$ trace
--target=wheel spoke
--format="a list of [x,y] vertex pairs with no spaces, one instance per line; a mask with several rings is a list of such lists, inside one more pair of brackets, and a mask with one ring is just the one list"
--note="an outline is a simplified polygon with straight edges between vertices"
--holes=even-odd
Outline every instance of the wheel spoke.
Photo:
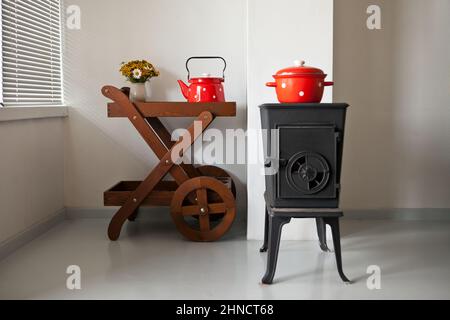
[[197,190],[197,202],[200,208],[201,213],[199,217],[200,230],[203,232],[206,232],[210,230],[210,221],[208,212],[209,206],[208,208],[207,190],[203,188]]
[[222,214],[226,212],[227,208],[225,204],[226,203],[213,203],[208,205],[209,210],[209,214]]
[[190,216],[199,215],[200,213],[200,207],[196,205],[191,205],[193,206],[183,206],[181,210],[182,210],[182,215],[185,216]]
[[207,207],[208,203],[207,194],[207,190],[202,188],[203,189],[198,189],[196,193],[197,195],[197,202],[199,206],[203,207]]
[[210,230],[210,224],[209,215],[201,215],[199,218],[200,229],[202,232],[206,232]]

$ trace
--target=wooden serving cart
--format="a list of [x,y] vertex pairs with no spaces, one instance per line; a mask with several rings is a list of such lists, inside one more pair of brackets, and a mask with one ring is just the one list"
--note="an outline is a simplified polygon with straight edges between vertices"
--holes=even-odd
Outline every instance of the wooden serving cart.
[[[136,219],[139,207],[144,206],[169,206],[172,218],[179,232],[191,241],[214,241],[220,239],[230,228],[235,218],[236,212],[236,206],[235,202],[236,192],[234,182],[227,172],[220,168],[212,166],[205,166],[195,167],[190,164],[182,163],[183,153],[190,148],[209,126],[216,117],[232,117],[236,115],[236,103],[197,103],[175,102],[130,102],[126,88],[120,89],[110,86],[105,86],[102,90],[103,95],[114,102],[108,104],[108,117],[119,117],[128,118],[145,141],[159,159],[159,162],[143,181],[122,181],[104,193],[104,205],[121,207],[112,219],[108,229],[108,237],[114,241],[118,239],[123,225],[127,220],[132,221]],[[159,117],[193,117],[197,118],[177,142],[171,140],[171,135],[159,119]],[[163,181],[164,177],[169,174],[173,177],[174,181]]]

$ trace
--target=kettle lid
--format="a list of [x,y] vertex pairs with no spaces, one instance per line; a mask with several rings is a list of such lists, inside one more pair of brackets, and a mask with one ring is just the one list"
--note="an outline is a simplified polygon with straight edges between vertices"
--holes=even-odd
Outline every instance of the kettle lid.
[[203,73],[202,76],[193,78],[190,78],[189,81],[191,83],[208,83],[215,84],[224,82],[224,78],[217,77],[213,77],[211,74],[207,73]]
[[305,65],[305,61],[301,60],[296,60],[293,67],[290,67],[279,70],[276,74],[276,76],[280,77],[287,76],[308,75],[323,75],[324,73],[321,69],[313,67],[307,66]]

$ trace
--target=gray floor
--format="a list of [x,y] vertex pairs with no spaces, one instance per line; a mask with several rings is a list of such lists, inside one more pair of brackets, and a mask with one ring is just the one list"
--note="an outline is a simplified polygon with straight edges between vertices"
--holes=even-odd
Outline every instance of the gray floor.
[[[316,242],[282,242],[275,285],[267,286],[260,283],[265,267],[265,254],[258,253],[259,241],[245,241],[243,229],[236,231],[221,242],[202,244],[184,241],[169,222],[152,223],[143,221],[128,225],[119,242],[111,243],[104,237],[108,220],[68,220],[0,262],[0,299],[217,299],[450,299],[450,222],[362,221],[342,220],[344,270],[348,277],[356,282],[351,285],[344,285],[338,277],[333,254],[321,253]],[[80,265],[82,272],[82,289],[78,291],[66,290],[66,268],[70,265]],[[369,265],[378,265],[381,269],[381,290],[371,290],[366,287],[367,276],[366,271]]]

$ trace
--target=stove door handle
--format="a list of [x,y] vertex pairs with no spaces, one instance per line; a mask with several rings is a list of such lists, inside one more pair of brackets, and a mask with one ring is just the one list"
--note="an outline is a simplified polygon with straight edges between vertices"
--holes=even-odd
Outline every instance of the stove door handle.
[[267,159],[266,159],[264,164],[265,168],[271,168],[272,166],[272,162],[278,161],[277,162],[279,163],[279,167],[284,167],[288,164],[288,160],[284,159],[269,158]]

